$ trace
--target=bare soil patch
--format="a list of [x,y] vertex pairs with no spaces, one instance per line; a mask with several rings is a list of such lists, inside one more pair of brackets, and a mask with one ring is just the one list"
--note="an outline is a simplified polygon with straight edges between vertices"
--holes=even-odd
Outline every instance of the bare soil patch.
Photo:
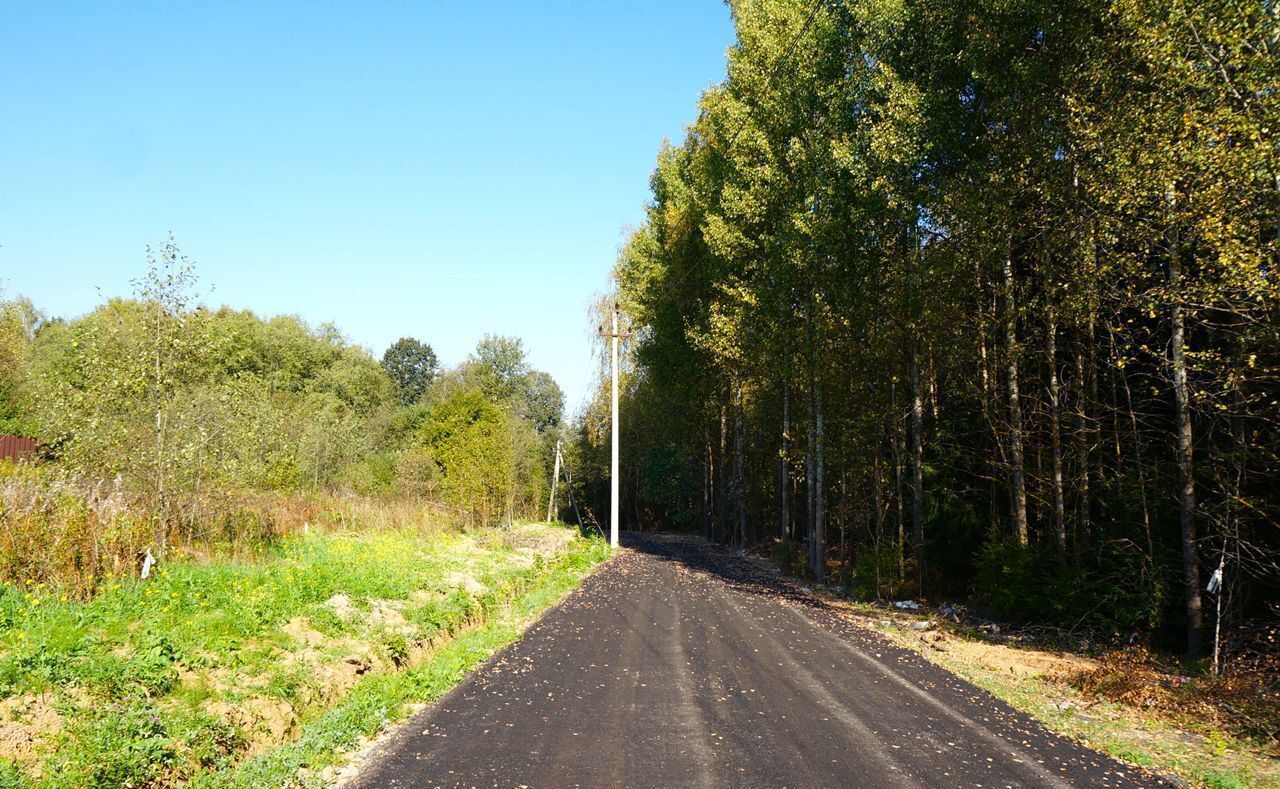
[[33,766],[38,760],[43,745],[63,730],[63,718],[55,706],[55,697],[51,694],[27,694],[0,700],[0,757]]

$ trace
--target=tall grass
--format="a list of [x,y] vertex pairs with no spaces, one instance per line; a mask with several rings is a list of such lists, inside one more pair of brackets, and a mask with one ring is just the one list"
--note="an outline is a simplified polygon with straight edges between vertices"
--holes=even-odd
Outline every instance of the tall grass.
[[408,498],[380,498],[325,492],[298,494],[221,491],[185,495],[161,517],[147,499],[119,481],[86,480],[53,468],[0,461],[0,583],[55,586],[76,597],[87,598],[105,581],[139,574],[147,550],[158,558],[172,556],[248,558],[259,555],[282,537],[298,532],[403,529],[436,532],[457,530],[461,522],[455,513],[432,502]]

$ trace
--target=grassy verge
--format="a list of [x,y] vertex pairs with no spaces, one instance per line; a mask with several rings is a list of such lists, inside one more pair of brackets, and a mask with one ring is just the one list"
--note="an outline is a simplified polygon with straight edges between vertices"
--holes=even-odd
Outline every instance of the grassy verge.
[[980,687],[1014,707],[1040,720],[1046,727],[1128,763],[1166,774],[1175,774],[1195,785],[1226,789],[1280,786],[1280,765],[1272,744],[1237,736],[1208,720],[1192,720],[1156,706],[1134,705],[1113,702],[1083,694],[1072,679],[1098,670],[1100,663],[1089,658],[1027,647],[992,643],[950,623],[933,621],[934,630],[919,632],[910,625],[925,617],[832,599],[858,621]]
[[491,655],[520,636],[524,624],[576,586],[593,565],[607,556],[607,546],[594,540],[582,549],[566,554],[550,564],[543,575],[493,617],[459,635],[418,666],[403,671],[372,676],[360,683],[348,698],[305,724],[297,740],[249,760],[234,768],[201,779],[195,785],[203,787],[243,787],[247,789],[279,785],[294,778],[302,785],[323,785],[328,775],[324,768],[343,763],[347,751],[406,715],[409,702],[427,702],[440,697]]
[[529,524],[512,529],[441,535],[401,529],[360,534],[295,534],[257,562],[179,562],[162,566],[152,579],[112,582],[90,601],[79,602],[42,587],[0,589],[0,785],[37,787],[164,786],[195,780],[206,785],[260,786],[283,783],[304,766],[316,766],[399,715],[406,702],[436,697],[497,646],[515,637],[517,620],[553,600],[607,554],[607,548],[563,528]]

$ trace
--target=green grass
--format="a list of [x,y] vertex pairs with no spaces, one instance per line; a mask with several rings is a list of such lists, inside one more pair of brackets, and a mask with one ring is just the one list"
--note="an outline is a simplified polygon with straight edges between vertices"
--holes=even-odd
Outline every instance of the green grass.
[[340,761],[342,752],[404,716],[406,703],[429,701],[438,698],[499,649],[520,637],[521,624],[574,588],[594,564],[606,558],[608,549],[601,541],[593,541],[587,549],[568,554],[552,562],[540,578],[510,603],[503,615],[498,616],[452,640],[423,665],[405,671],[375,675],[361,682],[347,699],[306,723],[298,740],[228,770],[200,778],[194,785],[201,787],[242,787],[246,789],[280,785],[298,775],[305,767],[311,774],[311,782],[320,782],[313,772]]
[[[32,704],[56,710],[62,731],[47,730],[36,752],[12,753],[0,770],[0,786],[61,787],[165,785],[206,775],[211,782],[259,786],[283,782],[299,765],[316,763],[394,718],[407,701],[434,698],[495,647],[516,636],[507,611],[536,611],[571,586],[608,551],[601,543],[555,532],[556,527],[526,525],[514,536],[498,530],[458,534],[389,531],[358,535],[312,535],[286,539],[258,562],[165,562],[152,579],[110,581],[92,601],[78,602],[46,588],[0,587],[0,705],[17,722]],[[269,721],[235,716],[246,700],[287,711],[285,736],[268,735]],[[561,548],[548,556],[523,546],[522,540]],[[325,604],[336,595],[346,595],[348,610]],[[359,677],[345,671],[353,654],[363,670]],[[408,669],[415,651],[430,658]]]

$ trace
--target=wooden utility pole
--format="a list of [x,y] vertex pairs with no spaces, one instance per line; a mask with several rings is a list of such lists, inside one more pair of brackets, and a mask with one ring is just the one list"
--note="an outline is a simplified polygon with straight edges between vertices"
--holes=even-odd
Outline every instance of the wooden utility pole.
[[[564,472],[566,479],[566,489],[580,530],[585,529],[585,523],[582,518],[578,507],[577,506],[571,472],[567,463],[564,463]],[[599,532],[599,524],[593,519],[593,524]],[[601,534],[603,538],[603,532]]]
[[619,309],[615,301],[612,313],[612,331],[607,333],[601,330],[601,336],[610,338],[612,360],[611,405],[612,440],[610,485],[611,489],[610,518],[610,545],[616,548],[619,543],[619,461],[620,455],[619,432],[619,399],[618,386],[619,364],[619,342],[622,337],[631,335],[618,332]]
[[560,474],[561,456],[560,443],[558,440],[555,449],[554,469],[553,474],[551,490],[546,521],[551,523],[554,512],[554,507],[556,498],[558,478]]

